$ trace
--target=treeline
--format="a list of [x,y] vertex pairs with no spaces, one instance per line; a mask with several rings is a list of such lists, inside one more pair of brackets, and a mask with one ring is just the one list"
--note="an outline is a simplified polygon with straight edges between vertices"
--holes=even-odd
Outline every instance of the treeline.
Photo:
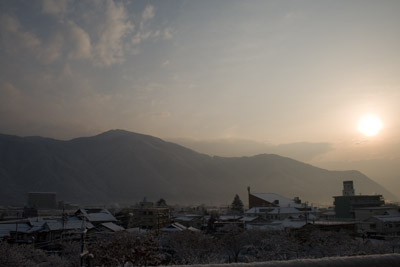
[[[251,230],[245,231],[239,228],[232,227],[223,234],[219,235],[211,235],[200,232],[185,231],[181,232],[174,232],[157,236],[152,233],[135,233],[121,232],[97,240],[88,244],[85,262],[93,266],[132,266],[224,263],[237,262],[249,262],[329,257],[338,256],[366,255],[392,253],[399,249],[399,239],[385,240],[371,240],[356,238],[346,232],[322,231],[316,229],[295,231],[273,231]],[[0,243],[0,266],[80,266],[81,243],[77,242],[59,244],[61,248],[57,254],[50,255],[41,250],[35,249],[31,245],[20,246]]]

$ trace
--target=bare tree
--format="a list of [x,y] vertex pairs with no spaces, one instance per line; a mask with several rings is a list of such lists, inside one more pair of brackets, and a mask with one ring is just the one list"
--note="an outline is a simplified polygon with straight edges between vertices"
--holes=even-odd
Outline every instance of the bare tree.
[[218,263],[222,263],[221,252],[217,245],[216,241],[213,237],[200,232],[183,231],[179,232],[171,233],[164,238],[164,245],[169,248],[172,255],[172,260],[171,260],[173,264],[197,264]]
[[153,235],[149,234],[120,232],[106,238],[104,238],[95,243],[92,243],[89,247],[89,252],[93,254],[94,259],[93,260],[95,265],[106,266],[122,266],[126,263],[130,263],[134,265],[157,265],[161,264],[163,257],[160,252],[158,240]]

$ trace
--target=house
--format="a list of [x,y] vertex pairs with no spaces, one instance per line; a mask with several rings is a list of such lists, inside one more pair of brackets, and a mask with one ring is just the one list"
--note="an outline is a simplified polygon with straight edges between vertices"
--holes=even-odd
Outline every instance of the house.
[[161,231],[165,233],[172,232],[179,232],[186,231],[197,232],[201,231],[193,227],[187,227],[179,223],[173,223],[167,226],[162,228]]
[[298,197],[293,198],[295,199],[290,199],[275,193],[251,193],[250,191],[250,187],[248,187],[248,191],[249,209],[253,208],[254,207],[292,207],[301,208],[305,206]]
[[[81,219],[75,216],[70,216],[72,217],[61,218],[53,220],[52,219],[48,220],[44,219],[40,230],[36,231],[37,232],[37,236],[36,240],[40,242],[41,241],[49,241],[62,239],[75,240],[80,240],[81,236],[84,231],[93,229],[94,225],[87,221]],[[38,225],[33,225],[33,227],[41,227]]]
[[395,216],[391,215],[380,215],[376,216],[373,216],[357,224],[358,228],[358,232],[370,236],[378,235],[391,236],[396,236],[400,235],[400,216],[396,215]]
[[320,215],[319,215],[321,219],[326,220],[334,220],[336,218],[336,214],[334,210],[334,207],[328,207],[327,209],[321,210],[321,211]]
[[186,215],[174,218],[173,217],[173,221],[181,224],[185,226],[186,227],[193,227],[199,229],[201,229],[207,221],[206,221],[204,216],[195,214],[188,214]]
[[135,207],[129,209],[131,217],[128,223],[128,227],[138,227],[144,229],[153,230],[151,229],[159,230],[165,226],[169,223],[169,217],[170,209],[166,206],[154,206],[154,203],[147,201],[145,197],[144,200]]
[[315,208],[311,208],[305,211],[298,208],[292,207],[254,207],[244,212],[246,216],[258,216],[263,218],[267,220],[277,220],[292,219],[315,220],[316,216],[312,214],[319,211]]
[[75,212],[75,216],[76,216],[91,223],[95,225],[97,225],[108,222],[117,222],[117,220],[111,213],[111,212],[106,209],[99,208],[95,208],[87,209],[81,208]]
[[13,242],[25,240],[27,244],[33,240],[29,234],[29,231],[31,228],[28,221],[24,220],[21,220],[13,222],[0,223],[0,239],[3,241],[13,241]]
[[126,229],[125,228],[116,224],[112,222],[105,222],[107,223],[102,223],[97,225],[97,226],[90,229],[88,229],[87,234],[88,238],[93,239],[100,237],[100,236],[113,234],[117,232],[123,231]]
[[4,239],[8,239],[8,241],[22,243],[30,243],[41,244],[56,240],[65,239],[72,240],[79,239],[82,232],[95,227],[91,223],[74,216],[65,217],[59,216],[55,216],[53,217],[37,217],[20,220],[14,222],[2,223],[0,225],[0,237]]
[[397,206],[388,206],[384,206],[374,207],[370,207],[354,208],[354,212],[355,220],[360,221],[362,221],[369,218],[373,216],[381,216],[385,215],[400,216],[399,207]]
[[245,216],[240,219],[240,221],[244,223],[245,228],[248,229],[252,227],[260,226],[264,225],[268,223],[268,220],[265,219],[259,216]]

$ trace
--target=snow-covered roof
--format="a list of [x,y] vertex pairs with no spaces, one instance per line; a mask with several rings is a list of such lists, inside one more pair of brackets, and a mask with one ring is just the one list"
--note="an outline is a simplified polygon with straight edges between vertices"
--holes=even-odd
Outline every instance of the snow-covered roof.
[[319,221],[315,221],[311,224],[316,225],[320,225],[333,226],[346,225],[353,224],[353,225],[357,223],[354,221],[325,221],[321,220]]
[[400,222],[400,216],[389,216],[386,215],[382,216],[372,216],[375,218],[381,221],[386,222]]
[[101,225],[114,232],[122,231],[125,230],[124,227],[117,225],[111,222],[106,222],[108,223],[102,223]]
[[250,222],[255,220],[259,218],[258,216],[245,216],[247,217],[243,217],[239,220],[245,222]]
[[223,215],[219,216],[218,220],[223,221],[236,220],[240,220],[238,219],[242,218],[242,216],[236,215]]
[[280,214],[300,214],[305,212],[297,209],[298,208],[292,207],[253,207],[245,212],[245,214],[275,214],[273,215]]
[[106,209],[80,209],[76,212],[79,214],[82,214],[85,218],[91,222],[115,222],[118,220]]
[[246,211],[245,210],[245,214],[253,214],[268,213],[274,209],[275,208],[269,207],[254,207],[250,209]]
[[16,226],[16,223],[8,224],[2,224],[4,223],[0,224],[0,237],[9,236],[10,236],[10,232],[16,232],[14,231],[23,232],[27,232],[31,228],[29,224],[27,223],[18,223]]
[[395,209],[397,210],[392,209],[390,210],[388,210],[386,211],[387,215],[394,216],[400,216],[400,214],[399,210]]
[[176,221],[189,222],[195,220],[193,219],[197,219],[194,217],[190,217],[183,216],[175,218]]
[[278,208],[275,208],[271,211],[267,213],[269,214],[295,214],[304,213],[304,212],[297,209],[293,207],[282,207]]
[[268,201],[268,202],[280,207],[302,207],[302,205],[300,204],[295,203],[294,200],[287,198],[278,194],[272,193],[251,193],[251,195],[252,195],[263,200]]
[[181,224],[177,223],[172,223],[172,224],[168,226],[161,229],[161,231],[166,232],[174,232],[187,230],[195,232],[201,231],[196,228],[192,227],[186,227]]
[[172,224],[166,227],[163,227],[161,230],[161,231],[168,232],[183,231],[187,229],[188,228],[182,225],[183,224],[176,223],[172,223]]
[[300,221],[296,220],[295,220],[286,219],[279,222],[282,222],[282,226],[285,228],[299,228],[303,227],[306,223],[304,220]]
[[30,225],[35,226],[42,226],[47,222],[56,222],[62,219],[61,215],[56,217],[54,216],[51,217],[34,217],[28,218]]
[[87,229],[90,229],[94,227],[90,222],[77,221],[73,220],[72,221],[68,220],[64,223],[62,221],[52,222],[46,222],[45,225],[46,225],[48,230],[52,231],[65,230]]

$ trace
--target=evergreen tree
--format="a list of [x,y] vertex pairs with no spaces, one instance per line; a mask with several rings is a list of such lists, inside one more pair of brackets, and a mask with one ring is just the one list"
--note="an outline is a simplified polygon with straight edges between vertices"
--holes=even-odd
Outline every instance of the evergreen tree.
[[158,207],[162,207],[167,206],[167,205],[166,201],[162,198],[156,202],[156,204]]
[[236,194],[233,201],[231,205],[231,209],[234,211],[236,211],[240,213],[243,213],[244,209],[243,210],[244,206],[243,203],[238,195],[239,194]]

